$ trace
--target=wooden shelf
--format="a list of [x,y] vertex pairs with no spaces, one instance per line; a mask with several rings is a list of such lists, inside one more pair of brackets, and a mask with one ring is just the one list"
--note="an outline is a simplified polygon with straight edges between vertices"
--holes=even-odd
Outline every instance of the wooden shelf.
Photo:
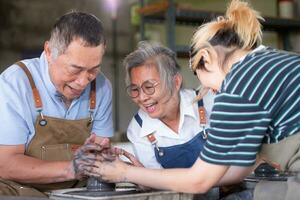
[[[176,24],[190,25],[194,25],[195,26],[200,25],[205,22],[208,22],[215,18],[219,16],[223,16],[224,14],[222,13],[199,10],[183,9],[177,8],[175,12]],[[263,25],[263,30],[280,31],[300,31],[300,20],[296,19],[288,19],[273,17],[264,17],[265,21],[261,21],[262,27]],[[165,21],[166,17],[164,12],[159,12],[153,14],[149,13],[143,16],[147,23],[148,22],[153,23],[161,23]]]
[[[204,23],[212,20],[219,16],[223,16],[225,13],[206,11],[208,10],[198,10],[189,8],[181,7],[175,4],[173,0],[169,0],[158,3],[144,5],[142,0],[140,0],[142,8],[139,11],[142,17],[141,30],[142,39],[144,39],[145,23],[165,23],[167,32],[167,43],[170,48],[176,52],[178,56],[183,57],[187,57],[189,46],[180,46],[176,45],[175,40],[175,25],[199,26]],[[283,49],[288,50],[292,50],[292,46],[289,40],[289,32],[300,32],[300,20],[296,19],[289,19],[273,17],[265,17],[261,22],[264,31],[273,31],[277,32],[282,41],[282,45]]]

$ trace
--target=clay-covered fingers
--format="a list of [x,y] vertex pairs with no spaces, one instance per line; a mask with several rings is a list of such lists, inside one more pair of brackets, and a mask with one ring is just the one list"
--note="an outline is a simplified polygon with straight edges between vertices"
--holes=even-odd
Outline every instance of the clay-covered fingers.
[[99,177],[100,179],[101,175],[101,170],[99,166],[100,166],[104,163],[106,162],[100,162],[102,163],[97,163],[97,165],[86,165],[82,166],[83,171],[85,176],[90,177]]
[[121,148],[116,147],[112,147],[111,150],[114,154],[119,156],[124,154],[124,150]]
[[110,148],[111,146],[110,139],[106,137],[96,136],[94,142],[95,143],[96,143],[106,148]]
[[90,144],[95,143],[96,137],[97,137],[95,133],[93,133],[85,140],[84,145],[86,144]]
[[105,162],[94,161],[96,162],[92,165],[87,165],[83,166],[84,171],[84,175],[89,176],[101,177],[101,179],[110,182],[118,182],[125,181],[125,177],[124,176],[126,168],[128,165],[116,158],[113,162],[103,161]]
[[123,149],[115,147],[116,154],[120,156],[122,155],[129,159],[131,163],[135,166],[141,167],[145,167],[143,165],[134,155],[127,151]]
[[83,154],[94,152],[100,152],[104,150],[106,148],[98,144],[92,143],[87,143],[89,144],[85,144],[78,148],[75,152],[74,156],[80,155]]
[[103,159],[104,157],[104,161],[108,161],[111,162],[115,160],[116,158],[117,157],[113,154],[104,154],[104,153],[100,156],[102,156]]
[[78,149],[76,151],[72,162],[74,174],[75,178],[79,179],[83,177],[83,166],[86,166],[93,165],[94,161],[97,160],[104,161],[105,159],[101,156],[101,152],[105,149],[104,147],[98,144],[93,144],[89,143],[82,146]]

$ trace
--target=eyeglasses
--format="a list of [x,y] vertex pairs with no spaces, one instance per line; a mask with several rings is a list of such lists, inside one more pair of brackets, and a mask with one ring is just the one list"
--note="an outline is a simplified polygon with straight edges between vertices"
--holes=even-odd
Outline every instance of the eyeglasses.
[[142,89],[145,94],[150,95],[154,94],[155,92],[155,87],[160,83],[156,82],[152,82],[148,80],[148,81],[143,82],[141,86],[135,85],[136,84],[132,84],[128,86],[127,85],[126,91],[128,95],[132,98],[135,98],[139,96]]

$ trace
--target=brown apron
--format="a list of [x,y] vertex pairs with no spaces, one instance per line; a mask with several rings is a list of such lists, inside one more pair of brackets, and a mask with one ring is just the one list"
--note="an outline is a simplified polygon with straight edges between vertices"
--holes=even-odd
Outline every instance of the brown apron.
[[[35,123],[35,134],[28,146],[25,152],[25,155],[48,161],[67,161],[72,159],[74,151],[89,137],[92,125],[92,115],[95,107],[96,97],[96,85],[94,80],[91,84],[90,101],[90,117],[85,119],[75,120],[68,120],[50,117],[42,115],[42,104],[41,99],[30,73],[26,66],[21,62],[16,63],[24,70],[30,82],[32,89],[36,108],[39,113]],[[43,192],[55,189],[60,189],[83,186],[83,181],[70,181],[47,184],[22,184],[11,181],[0,179],[0,195],[27,196],[47,196]]]
[[[281,170],[285,172],[294,172],[296,175],[300,170],[300,131],[294,135],[288,137],[275,144],[264,144],[259,154],[259,158],[275,166]],[[257,200],[296,200],[300,199],[300,181],[296,176],[292,176],[286,181],[260,181],[256,186],[254,192],[254,199]]]

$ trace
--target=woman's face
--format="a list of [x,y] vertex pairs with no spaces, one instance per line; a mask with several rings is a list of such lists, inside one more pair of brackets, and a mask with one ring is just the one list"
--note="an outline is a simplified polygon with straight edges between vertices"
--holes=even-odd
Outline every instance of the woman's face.
[[[171,91],[165,91],[163,88],[163,81],[160,80],[160,76],[158,71],[155,66],[146,66],[142,65],[144,66],[140,66],[132,68],[130,73],[131,79],[131,86],[130,86],[132,93],[136,93],[135,96],[137,97],[132,97],[132,100],[144,111],[152,118],[157,118],[161,119],[165,117],[170,113],[172,105],[174,105],[174,93],[172,96],[168,93]],[[173,92],[179,94],[179,89],[175,89],[177,90]],[[176,84],[176,81],[173,83]]]

